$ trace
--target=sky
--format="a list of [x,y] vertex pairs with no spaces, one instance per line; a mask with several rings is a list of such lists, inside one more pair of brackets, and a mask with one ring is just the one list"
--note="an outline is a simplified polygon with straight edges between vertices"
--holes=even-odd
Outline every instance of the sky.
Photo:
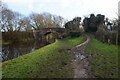
[[118,16],[120,16],[120,2],[119,0],[118,7]]
[[27,16],[32,13],[41,13],[46,12],[57,15],[64,17],[66,19],[71,20],[75,17],[85,17],[90,16],[88,15],[92,13],[97,14],[102,14],[111,19],[119,17],[117,16],[118,12],[118,4],[119,0],[2,0],[2,2],[6,3],[8,7],[9,8],[13,10],[14,11],[16,11],[26,16]]

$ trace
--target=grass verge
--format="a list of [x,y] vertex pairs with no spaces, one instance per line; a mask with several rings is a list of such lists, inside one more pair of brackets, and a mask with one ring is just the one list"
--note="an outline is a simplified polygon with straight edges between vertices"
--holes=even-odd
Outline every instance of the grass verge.
[[46,46],[33,52],[22,56],[5,62],[4,61],[2,65],[3,69],[3,73],[2,74],[3,78],[63,78],[72,77],[71,65],[70,67],[70,65],[72,56],[71,55],[67,50],[72,47],[81,43],[85,40],[85,38],[81,36],[82,37],[75,38],[71,38],[69,37],[62,40],[59,40],[52,44]]
[[111,45],[104,43],[101,42],[96,39],[92,39],[90,44],[89,45],[86,50],[86,54],[87,52],[90,57],[89,56],[89,60],[92,68],[92,71],[95,77],[100,78],[118,78],[118,46],[112,45],[111,43]]

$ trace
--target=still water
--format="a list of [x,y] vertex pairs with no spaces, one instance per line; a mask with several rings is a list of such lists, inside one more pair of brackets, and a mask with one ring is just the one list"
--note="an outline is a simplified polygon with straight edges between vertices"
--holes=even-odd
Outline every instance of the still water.
[[35,41],[33,42],[29,42],[22,44],[16,44],[18,43],[14,44],[2,45],[2,52],[1,50],[0,55],[2,58],[2,62],[13,59],[14,58],[18,57],[31,52],[46,45],[48,45],[44,42],[39,41]]

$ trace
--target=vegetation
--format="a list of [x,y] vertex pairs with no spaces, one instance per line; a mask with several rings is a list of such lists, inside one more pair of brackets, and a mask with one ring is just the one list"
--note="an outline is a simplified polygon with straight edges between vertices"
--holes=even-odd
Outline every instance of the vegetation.
[[88,53],[89,57],[90,55],[89,61],[91,65],[92,71],[95,77],[100,78],[118,78],[118,46],[112,45],[111,45],[104,43],[101,42],[96,39],[92,39],[92,40],[87,49],[86,48],[86,53]]
[[65,24],[65,28],[68,32],[71,37],[76,37],[80,36],[81,32],[80,33],[80,28],[79,28],[81,20],[81,17],[76,17],[71,21],[70,21]]
[[83,21],[84,25],[84,28],[85,32],[96,32],[98,29],[99,25],[104,23],[104,20],[105,16],[100,14],[99,13],[96,17],[94,14],[90,14],[90,18],[86,17],[85,17]]
[[78,37],[82,34],[79,32],[70,32],[70,36],[73,37]]
[[[70,48],[73,47],[78,44],[82,43],[85,39],[84,37],[79,37],[82,33],[82,29],[80,29],[80,27],[81,17],[77,17],[73,18],[73,20],[66,22],[67,20],[60,16],[55,15],[48,13],[33,13],[28,16],[25,17],[25,16],[17,12],[15,12],[9,9],[5,4],[0,1],[1,11],[1,15],[2,19],[0,19],[0,23],[1,25],[0,30],[3,34],[2,35],[2,39],[4,40],[0,40],[0,45],[3,44],[10,44],[19,43],[23,44],[29,41],[31,43],[38,40],[45,41],[49,43],[53,42],[58,38],[63,38],[69,35],[72,36],[61,40],[58,40],[54,43],[49,45],[30,53],[11,60],[2,63],[3,71],[3,78],[54,78],[63,78],[72,77],[71,61],[72,57],[70,53],[69,52]],[[89,33],[95,36],[95,38],[93,38],[89,44],[89,45],[86,50],[86,53],[88,53],[89,59],[91,65],[92,71],[95,76],[95,77],[102,78],[117,78],[118,76],[118,72],[117,74],[118,68],[118,50],[117,46],[120,45],[120,34],[117,33],[120,32],[120,26],[119,28],[120,23],[120,19],[112,20],[111,21],[103,15],[101,14],[93,15],[95,14],[90,14],[90,16],[83,19],[83,28],[84,28],[83,32],[90,34]],[[47,33],[44,36],[44,32],[45,31],[41,30],[45,28],[58,28],[58,30],[54,32],[49,31],[46,30]],[[65,32],[61,30],[64,26],[65,28]],[[115,44],[117,45],[112,45],[111,43]],[[3,56],[7,56],[5,55],[3,54]]]
[[39,78],[37,77],[42,78],[63,78],[72,77],[72,73],[71,69],[72,71],[70,64],[71,66],[70,62],[71,64],[71,58],[72,58],[70,53],[68,53],[68,50],[76,45],[77,45],[83,42],[85,39],[84,37],[72,38],[68,37],[62,40],[58,40],[54,43],[37,50],[33,52],[22,56],[5,62],[4,61],[2,66],[3,68],[3,78]]
[[0,45],[5,45],[10,43],[11,42],[7,42],[3,40],[0,40]]
[[85,33],[86,32],[91,32],[95,34],[97,39],[101,40],[102,42],[106,42],[118,45],[119,43],[119,39],[118,39],[120,35],[118,33],[119,28],[118,25],[119,21],[117,19],[113,20],[109,20],[109,19],[104,16],[106,15],[98,14],[95,16],[94,14],[90,14],[90,17],[85,17],[83,21],[83,25]]
[[22,31],[28,31],[32,30],[32,28],[35,30],[40,30],[42,28],[58,27],[62,27],[62,26],[66,21],[63,17],[54,15],[49,13],[40,13],[42,14],[37,13],[33,13],[26,17],[23,15],[17,12],[15,12],[11,10],[8,8],[7,7],[4,3],[0,3],[2,8],[1,8],[2,10],[1,11],[2,15],[1,13],[2,20],[0,21],[1,27],[0,26],[0,31],[5,32],[13,31],[17,32]]
[[81,21],[81,17],[75,17],[73,20],[69,21],[65,24],[65,28],[70,32],[80,31],[79,30],[79,26]]
[[26,42],[34,40],[32,32],[3,32],[2,35],[2,40],[6,42],[15,43],[13,44],[18,43]]
[[[34,38],[35,39],[42,38],[42,34],[43,33],[39,34],[40,33],[34,30],[41,30],[43,28],[59,28],[63,27],[63,24],[67,21],[61,16],[59,16],[48,13],[33,13],[27,16],[25,16],[17,12],[15,12],[8,8],[6,4],[5,4],[1,1],[0,0],[1,12],[2,13],[1,16],[2,20],[0,20],[0,24],[1,24],[0,30],[3,34],[3,40],[6,41],[13,43],[17,43],[31,40]],[[37,36],[37,37],[35,36],[36,34]]]

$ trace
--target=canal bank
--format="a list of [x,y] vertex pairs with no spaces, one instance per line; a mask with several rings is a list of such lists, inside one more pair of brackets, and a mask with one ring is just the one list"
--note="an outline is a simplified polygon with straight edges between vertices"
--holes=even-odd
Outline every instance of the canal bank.
[[2,44],[2,49],[1,47],[2,50],[0,52],[2,53],[1,57],[2,55],[2,62],[3,62],[16,58],[20,56],[22,56],[31,52],[35,51],[35,50],[47,45],[49,44],[43,43],[44,42],[33,40],[35,41],[30,41],[22,43],[23,42],[19,43],[9,44],[4,45],[6,44]]
[[69,50],[73,47],[85,41],[85,39],[83,36],[76,38],[70,38],[70,37],[60,40],[59,40],[54,43],[41,48],[30,53],[19,57],[2,63],[4,64],[2,65],[3,69],[2,74],[3,78],[63,78],[72,77],[72,73],[71,73],[72,71],[70,70],[72,70],[70,65],[72,56],[71,55],[70,53],[69,55]]
[[[0,51],[2,58],[2,62],[10,60],[16,58],[20,56],[22,56],[31,52],[35,51],[35,50],[45,46],[47,45],[55,42],[56,41],[54,40],[59,38],[57,34],[58,33],[49,33],[41,37],[40,35],[35,35],[38,37],[36,38],[31,37],[33,36],[28,35],[24,32],[25,34],[26,35],[24,38],[23,36],[19,36],[18,34],[24,35],[22,32],[18,33],[20,32],[16,33],[12,32],[12,35],[13,33],[15,37],[16,35],[15,39],[13,36],[6,39],[7,36],[8,38],[8,33],[4,33],[3,37],[4,36],[5,37],[1,40],[0,41],[1,48],[2,50]],[[28,36],[30,37],[26,37],[26,36]]]

